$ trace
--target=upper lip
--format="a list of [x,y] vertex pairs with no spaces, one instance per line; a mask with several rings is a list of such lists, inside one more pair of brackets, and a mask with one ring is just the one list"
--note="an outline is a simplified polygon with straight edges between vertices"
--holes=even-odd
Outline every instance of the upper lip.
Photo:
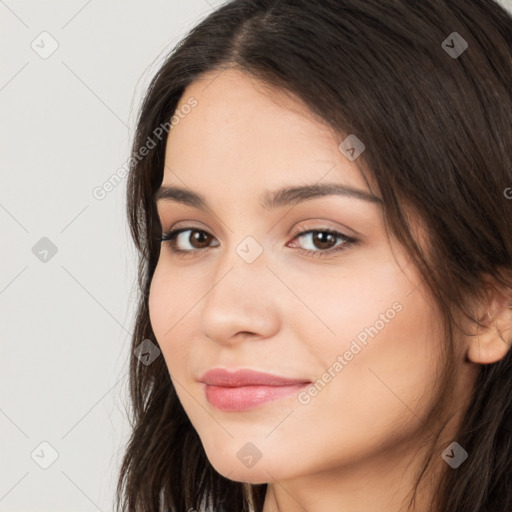
[[231,371],[221,368],[216,368],[206,372],[199,380],[208,385],[227,387],[236,387],[256,385],[271,386],[283,386],[309,383],[310,381],[302,379],[294,379],[248,369],[243,369],[235,371]]

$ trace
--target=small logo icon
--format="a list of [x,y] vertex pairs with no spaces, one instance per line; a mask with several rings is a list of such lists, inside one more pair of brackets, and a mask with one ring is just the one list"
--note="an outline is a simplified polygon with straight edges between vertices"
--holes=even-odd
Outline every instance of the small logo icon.
[[31,454],[31,458],[43,469],[48,469],[57,459],[59,455],[57,451],[49,442],[43,441],[33,450]]
[[468,48],[468,44],[466,40],[456,32],[452,32],[441,44],[442,48],[454,59],[456,59]]
[[58,49],[59,45],[56,39],[52,35],[45,31],[43,31],[32,41],[31,46],[34,51],[43,59],[47,59]]
[[58,250],[56,245],[52,241],[46,237],[42,237],[32,248],[32,252],[41,262],[46,263],[56,254]]
[[442,457],[448,465],[449,464],[453,469],[457,469],[468,457],[468,453],[456,442],[452,442],[442,453]]
[[354,134],[350,134],[343,142],[339,144],[338,148],[345,156],[348,160],[352,161],[356,160],[365,149],[364,143]]
[[263,251],[263,247],[251,236],[247,236],[236,248],[237,254],[249,264],[253,262],[261,255]]
[[138,345],[134,351],[134,355],[146,366],[150,365],[161,353],[160,349],[149,339],[145,339],[142,343]]
[[261,459],[262,455],[261,451],[252,443],[248,442],[238,451],[237,456],[239,459],[246,467],[251,468]]

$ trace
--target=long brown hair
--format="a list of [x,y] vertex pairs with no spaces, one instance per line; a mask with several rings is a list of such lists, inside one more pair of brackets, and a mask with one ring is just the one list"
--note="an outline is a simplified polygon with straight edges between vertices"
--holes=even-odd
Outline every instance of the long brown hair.
[[[386,224],[411,255],[441,313],[446,337],[447,362],[439,382],[439,400],[432,419],[439,420],[449,409],[454,378],[453,354],[459,312],[478,324],[473,312],[466,306],[468,297],[485,298],[487,278],[506,287],[512,287],[512,147],[512,16],[493,0],[232,0],[207,16],[173,49],[149,86],[140,110],[127,184],[127,213],[132,236],[139,255],[138,304],[131,352],[146,338],[159,346],[148,319],[148,291],[159,255],[161,228],[152,195],[162,183],[167,130],[154,131],[169,124],[186,87],[204,73],[232,66],[297,97],[342,138],[354,133],[367,147],[357,161],[377,185],[383,201]],[[186,511],[210,504],[218,511],[234,512],[247,511],[252,500],[254,509],[261,512],[267,486],[231,481],[216,472],[207,459],[199,437],[179,401],[162,356],[146,366],[133,356],[130,363],[131,436],[123,458],[116,494],[117,509],[125,512]],[[447,471],[432,499],[432,510],[456,512],[512,511],[512,358],[510,351],[498,362],[480,366],[478,379],[456,441],[471,455],[459,469]],[[423,250],[410,225],[411,211],[422,221],[428,236],[428,251]],[[440,447],[434,444],[423,471],[440,460]],[[150,139],[155,143],[143,159],[138,152]]]

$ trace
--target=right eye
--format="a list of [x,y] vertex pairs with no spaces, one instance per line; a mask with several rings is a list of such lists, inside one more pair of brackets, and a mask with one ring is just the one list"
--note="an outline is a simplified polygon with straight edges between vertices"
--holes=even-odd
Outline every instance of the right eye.
[[[194,253],[201,250],[210,248],[208,246],[214,238],[210,234],[203,230],[196,228],[188,228],[184,228],[172,229],[164,234],[158,239],[162,242],[167,242],[172,252],[184,254],[185,253]],[[179,247],[180,243],[183,247]]]

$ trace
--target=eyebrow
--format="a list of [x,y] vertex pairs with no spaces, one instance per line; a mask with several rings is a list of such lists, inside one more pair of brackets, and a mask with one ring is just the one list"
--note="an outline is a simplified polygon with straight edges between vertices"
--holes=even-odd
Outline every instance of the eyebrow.
[[[370,193],[345,185],[333,183],[328,183],[284,188],[273,192],[267,191],[260,196],[260,204],[263,209],[267,210],[271,210],[291,204],[296,204],[308,200],[319,197],[335,195],[359,199],[365,201],[376,204],[382,205],[382,199]],[[172,201],[187,205],[205,211],[210,210],[207,200],[201,195],[195,192],[179,187],[162,186],[154,193],[154,202],[167,201]]]

